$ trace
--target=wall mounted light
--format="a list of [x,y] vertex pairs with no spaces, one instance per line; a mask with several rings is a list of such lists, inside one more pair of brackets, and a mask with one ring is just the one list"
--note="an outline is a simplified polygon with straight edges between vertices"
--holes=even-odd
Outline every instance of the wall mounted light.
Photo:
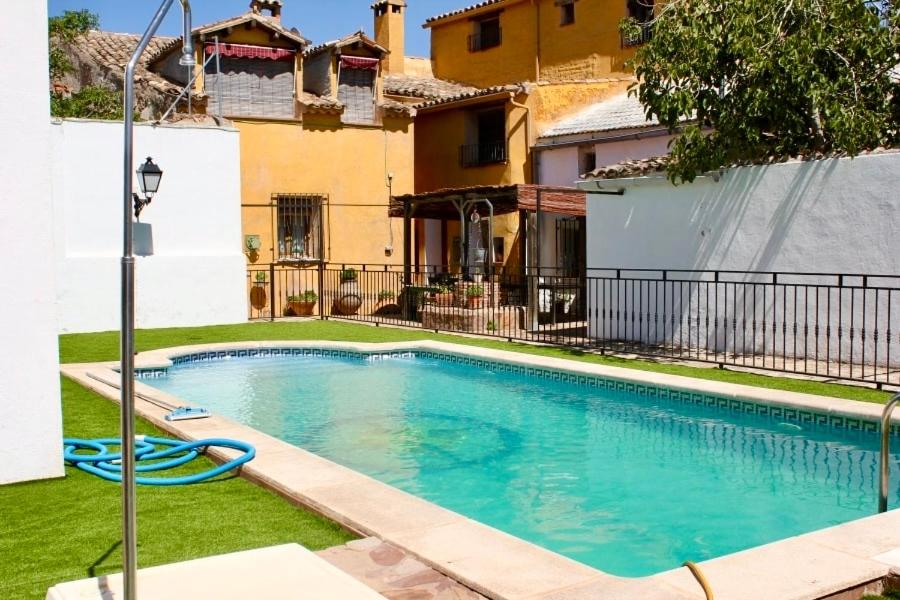
[[151,203],[154,195],[158,192],[163,172],[153,161],[152,157],[148,157],[146,161],[137,169],[137,173],[139,186],[144,197],[142,199],[137,193],[133,194],[134,202],[134,211],[135,217],[139,219],[143,208]]

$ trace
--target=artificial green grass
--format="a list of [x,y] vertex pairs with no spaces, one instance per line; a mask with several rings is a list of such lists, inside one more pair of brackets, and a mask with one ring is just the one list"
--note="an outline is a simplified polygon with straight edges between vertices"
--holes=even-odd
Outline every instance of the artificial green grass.
[[[121,571],[121,520],[120,487],[67,466],[66,478],[0,487],[0,599],[43,599],[52,584]],[[211,482],[185,487],[138,487],[138,515],[139,565],[144,567],[293,542],[315,550],[345,543],[354,537],[330,521],[296,507],[260,487],[233,476],[225,475]],[[119,411],[117,405],[65,379],[62,383],[64,430],[66,436],[88,438],[119,437]],[[213,464],[203,456],[191,466],[182,467],[176,474],[206,470]],[[163,435],[151,425],[138,419],[137,430],[140,434]]]
[[[862,387],[732,371],[725,369],[701,368],[641,359],[630,359],[598,355],[575,349],[548,347],[490,339],[473,338],[427,332],[419,330],[369,326],[345,322],[312,320],[304,322],[271,322],[197,328],[142,330],[136,333],[136,347],[140,351],[183,345],[236,341],[293,340],[316,340],[374,342],[409,341],[431,339],[464,345],[515,351],[530,354],[563,358],[593,363],[760,387],[885,404],[890,397],[890,393]],[[118,332],[65,335],[60,337],[61,360],[65,363],[118,360]]]

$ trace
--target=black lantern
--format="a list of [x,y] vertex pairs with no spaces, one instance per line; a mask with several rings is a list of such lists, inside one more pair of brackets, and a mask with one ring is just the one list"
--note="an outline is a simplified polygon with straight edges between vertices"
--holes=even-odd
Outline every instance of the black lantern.
[[158,191],[163,172],[153,161],[152,157],[148,157],[145,163],[140,166],[137,171],[140,188],[143,194],[148,198],[152,198]]
[[137,194],[134,194],[134,209],[135,217],[139,218],[143,208],[151,202],[154,195],[158,192],[163,172],[153,161],[152,157],[148,157],[145,163],[140,166],[137,171],[138,181],[140,188],[144,198],[140,198]]

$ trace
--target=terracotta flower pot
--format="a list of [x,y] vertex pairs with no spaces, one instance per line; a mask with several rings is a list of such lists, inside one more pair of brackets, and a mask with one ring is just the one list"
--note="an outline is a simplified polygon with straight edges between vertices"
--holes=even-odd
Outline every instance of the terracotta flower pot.
[[357,314],[362,304],[362,299],[358,282],[357,280],[349,280],[340,283],[339,294],[334,305],[336,312],[341,315],[350,316]]
[[467,298],[466,307],[471,310],[475,309],[479,309],[483,308],[484,300],[483,296],[471,296]]
[[453,306],[455,298],[454,293],[450,292],[440,292],[434,294],[434,300],[436,305],[440,307],[448,307]]
[[296,301],[292,301],[288,303],[289,310],[296,316],[310,316],[313,314],[316,302]]
[[263,282],[254,284],[250,291],[250,302],[252,307],[257,310],[261,310],[267,306],[268,300],[266,288],[266,283]]

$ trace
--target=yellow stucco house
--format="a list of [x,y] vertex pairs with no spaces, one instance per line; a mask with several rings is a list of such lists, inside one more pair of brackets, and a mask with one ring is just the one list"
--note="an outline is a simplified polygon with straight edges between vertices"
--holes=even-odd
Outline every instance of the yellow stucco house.
[[[540,184],[540,154],[532,150],[541,133],[586,106],[621,94],[634,80],[626,66],[635,49],[650,33],[647,28],[641,39],[622,39],[617,26],[628,15],[646,23],[653,14],[652,2],[629,0],[490,0],[434,17],[423,24],[431,33],[432,63],[434,77],[464,83],[475,88],[458,96],[430,101],[419,106],[415,122],[416,154],[415,191],[421,195],[438,189],[501,184]],[[545,215],[542,229],[551,234],[542,241],[539,264],[553,268],[562,264],[558,256],[579,253],[584,231],[577,218]],[[493,243],[498,250],[497,263],[509,267],[520,267],[524,256],[522,231],[528,226],[520,214],[497,218]],[[441,225],[432,223],[418,224],[422,248],[454,248],[460,226],[453,222]],[[455,263],[453,257],[440,256],[442,263]]]

